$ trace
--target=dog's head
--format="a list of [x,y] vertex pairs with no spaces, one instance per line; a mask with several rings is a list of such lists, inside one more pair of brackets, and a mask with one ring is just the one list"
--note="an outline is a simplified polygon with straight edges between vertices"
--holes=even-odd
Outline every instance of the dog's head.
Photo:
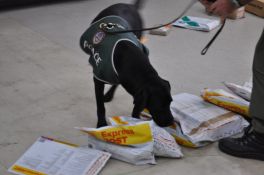
[[141,105],[142,109],[146,107],[149,110],[152,117],[156,124],[162,127],[166,127],[172,125],[173,123],[173,117],[170,110],[170,106],[172,99],[170,92],[171,88],[169,82],[165,80],[160,78],[159,80],[149,83],[147,87],[137,96],[136,101],[137,102],[143,104]]
[[[93,23],[107,16],[118,16],[122,18],[127,21],[131,28],[128,30],[133,29],[142,29],[143,27],[143,21],[140,14],[139,14],[138,10],[141,9],[145,1],[143,0],[135,0],[134,3],[135,4],[130,4],[120,3],[112,5],[109,7],[100,12],[94,19],[92,22]],[[142,35],[142,31],[135,31],[134,34],[140,39]]]

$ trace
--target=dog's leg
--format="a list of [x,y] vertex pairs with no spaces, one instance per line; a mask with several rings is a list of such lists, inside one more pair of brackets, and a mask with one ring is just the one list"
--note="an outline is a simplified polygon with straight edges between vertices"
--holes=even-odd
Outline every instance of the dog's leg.
[[138,118],[139,120],[140,116],[140,112],[142,111],[140,107],[136,105],[135,105],[132,112],[132,117],[134,118]]
[[147,95],[146,91],[142,91],[142,92],[138,94],[135,96],[134,97],[134,107],[132,113],[132,117],[135,118],[140,118],[140,114],[146,106],[147,99]]
[[113,97],[117,87],[119,86],[117,85],[112,85],[111,87],[104,96],[104,102],[108,102],[112,101]]
[[105,114],[104,97],[104,86],[105,86],[103,82],[100,81],[95,78],[94,77],[95,92],[97,107],[97,118],[98,116],[97,128],[104,126],[107,126],[106,117],[105,119]]

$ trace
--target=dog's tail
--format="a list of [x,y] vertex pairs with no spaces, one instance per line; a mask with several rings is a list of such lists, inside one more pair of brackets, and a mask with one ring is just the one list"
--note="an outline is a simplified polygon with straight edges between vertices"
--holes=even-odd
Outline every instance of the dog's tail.
[[134,3],[134,7],[135,5],[136,9],[142,9],[145,3],[145,0],[135,0]]

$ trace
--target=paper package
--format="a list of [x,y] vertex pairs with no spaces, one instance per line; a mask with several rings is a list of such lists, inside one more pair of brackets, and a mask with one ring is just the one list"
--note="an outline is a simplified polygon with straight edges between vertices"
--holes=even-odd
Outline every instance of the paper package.
[[9,169],[8,171],[19,175],[77,175],[94,175],[98,174],[100,170],[104,167],[111,155],[110,153],[105,152],[89,148],[84,148],[68,143],[45,137],[40,137]]
[[[154,121],[150,121],[151,128],[153,133],[154,145],[154,154],[157,156],[167,157],[174,158],[179,158],[183,157],[183,155],[180,148],[173,137],[164,129],[155,124],[155,122]],[[134,124],[138,123],[142,121],[141,119],[136,119],[131,117],[121,116],[117,116],[109,118],[111,125],[117,125],[130,124]]]
[[183,134],[187,136],[192,143],[196,143],[209,141],[212,142],[227,137],[237,134],[243,131],[244,128],[248,126],[248,122],[239,115],[204,101],[201,97],[186,93],[181,93],[173,96],[173,101],[171,105],[171,108],[173,112],[175,120],[180,123]]
[[240,114],[244,116],[249,117],[249,102],[239,97],[229,93],[224,90],[220,89],[214,89],[216,90],[208,89],[204,89],[201,93],[201,95],[204,100],[209,102],[226,109]]
[[156,164],[155,160],[153,148],[154,144],[153,137],[150,124],[149,122],[142,122],[135,124],[131,125],[113,126],[108,126],[99,128],[95,128],[75,127],[79,130],[88,134],[88,141],[90,145],[94,148],[101,150],[107,151],[107,152],[111,153],[113,158],[137,165],[150,164]]
[[250,101],[251,97],[252,89],[252,81],[250,82],[245,82],[243,86],[238,85],[234,83],[224,82],[223,82],[225,86],[235,94],[243,98],[248,101]]
[[174,23],[173,22],[173,26],[176,26],[185,28],[195,30],[206,31],[208,32],[212,30],[220,25],[220,21],[219,20],[203,18],[199,17],[187,16],[185,16],[181,18]]
[[[166,127],[162,127],[172,136],[173,136],[177,143],[180,145],[191,148],[197,148],[205,146],[211,143],[206,141],[205,141],[194,143],[183,133],[181,128],[178,122],[174,121],[174,124],[172,126]],[[152,117],[147,109],[143,109],[145,110],[141,112],[141,119],[146,120],[151,120],[152,118]],[[175,116],[176,114],[171,110],[172,115]]]
[[147,144],[141,147],[122,146],[108,142],[107,142],[97,139],[90,135],[88,135],[88,142],[90,147],[96,149],[105,151],[111,153],[111,157],[115,159],[119,160],[136,165],[155,164],[157,164],[156,163],[153,151],[153,144]]

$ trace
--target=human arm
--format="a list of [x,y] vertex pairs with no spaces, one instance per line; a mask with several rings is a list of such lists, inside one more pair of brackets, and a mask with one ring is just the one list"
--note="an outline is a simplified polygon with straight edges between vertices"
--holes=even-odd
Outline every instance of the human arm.
[[209,0],[200,0],[200,1],[205,7],[208,13],[214,14],[220,16],[221,18],[225,18],[232,12],[236,9],[247,4],[248,3],[252,1],[253,0],[217,0],[213,2]]

